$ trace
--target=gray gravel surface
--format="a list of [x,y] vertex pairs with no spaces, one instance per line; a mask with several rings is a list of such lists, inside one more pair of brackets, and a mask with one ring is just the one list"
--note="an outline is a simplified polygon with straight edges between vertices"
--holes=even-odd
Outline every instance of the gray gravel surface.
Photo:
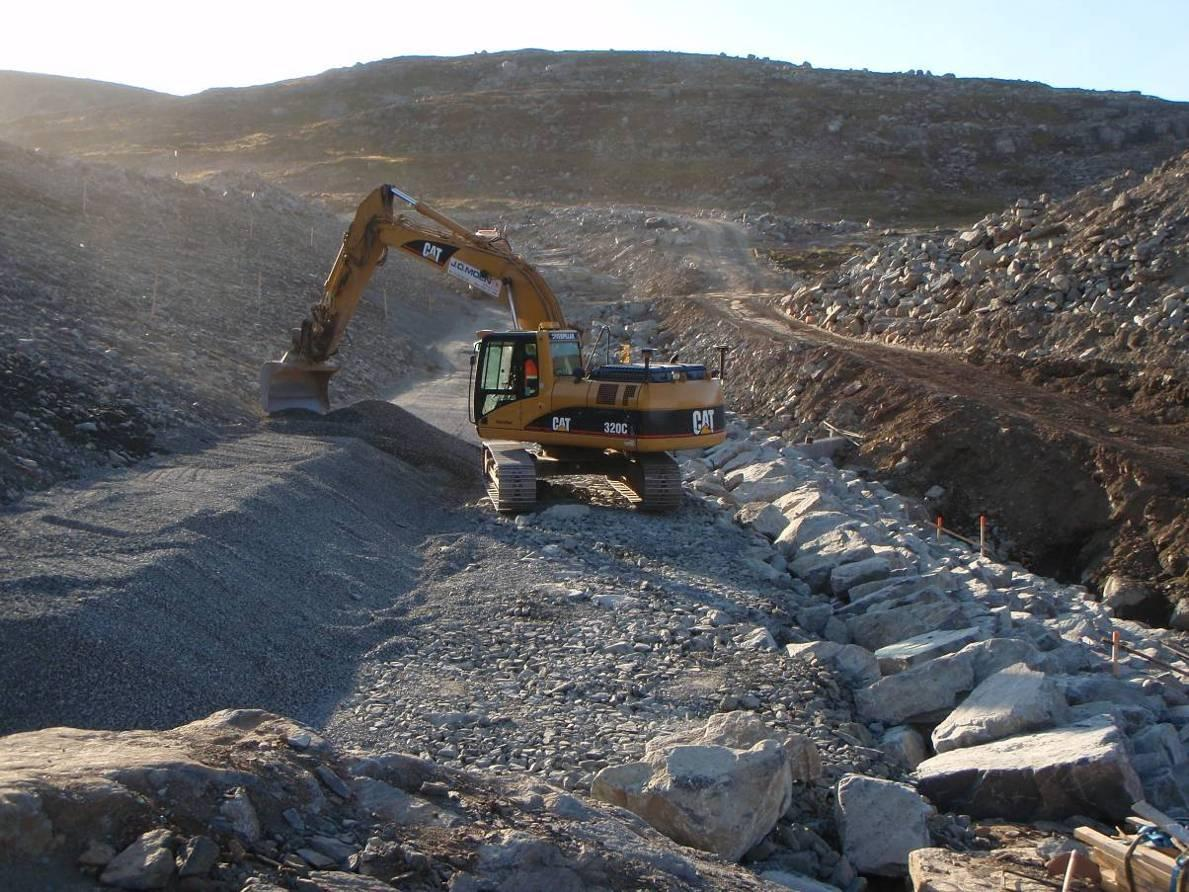
[[852,719],[849,694],[827,670],[748,643],[771,626],[779,639],[794,596],[786,586],[772,585],[750,560],[755,539],[723,516],[690,502],[677,514],[665,517],[642,515],[620,507],[589,507],[569,499],[512,521],[477,506],[480,521],[475,529],[432,537],[423,544],[423,574],[405,625],[364,659],[353,694],[341,701],[325,728],[331,737],[370,750],[394,749],[419,754],[444,764],[489,769],[497,773],[532,772],[569,789],[585,790],[600,767],[640,757],[646,740],[725,709],[751,708],[782,731],[808,733],[820,746],[828,774],[858,765],[875,774],[888,772],[880,752],[858,747],[834,731]]
[[260,433],[225,441],[203,452],[155,459],[94,482],[62,487],[31,497],[0,515],[0,733],[63,724],[87,727],[168,727],[225,707],[250,704],[316,721],[350,690],[358,656],[408,622],[409,596],[421,573],[420,545],[426,535],[465,527],[473,521],[447,507],[460,499],[459,458],[432,446],[436,432],[391,406],[386,431],[403,421],[409,440],[429,451],[419,452],[420,470],[355,438]]

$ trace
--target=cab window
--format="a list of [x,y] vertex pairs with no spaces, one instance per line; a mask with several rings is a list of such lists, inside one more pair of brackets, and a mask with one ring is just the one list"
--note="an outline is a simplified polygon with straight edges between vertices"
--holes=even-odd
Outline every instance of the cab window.
[[483,344],[476,386],[476,408],[478,416],[484,416],[505,404],[537,394],[539,383],[535,342],[522,340],[498,340],[492,339]]
[[556,341],[551,344],[551,349],[553,360],[553,369],[555,380],[559,380],[564,377],[571,377],[576,369],[581,369],[581,358],[579,344],[575,341]]

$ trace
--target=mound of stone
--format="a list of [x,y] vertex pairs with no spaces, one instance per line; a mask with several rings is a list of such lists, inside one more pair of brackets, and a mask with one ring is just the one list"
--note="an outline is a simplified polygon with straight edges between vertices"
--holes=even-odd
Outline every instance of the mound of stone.
[[1189,287],[1184,284],[1189,262],[1189,152],[1156,166],[1147,176],[1121,174],[1060,203],[1046,196],[1020,201],[956,234],[914,235],[889,240],[851,258],[840,269],[786,297],[781,305],[797,319],[849,334],[876,337],[894,343],[929,344],[961,351],[971,346],[1035,358],[1055,354],[1081,359],[1122,359],[1144,365],[1167,365],[1185,372],[1189,343]]
[[452,771],[410,756],[385,754],[363,757],[341,753],[305,726],[260,710],[229,710],[168,731],[106,731],[54,728],[0,738],[0,886],[24,889],[29,876],[61,878],[61,887],[81,886],[88,876],[104,885],[130,889],[188,888],[232,892],[248,885],[373,892],[395,888],[507,889],[686,888],[759,889],[765,885],[750,874],[677,846],[629,814],[532,781],[500,782],[477,774]]

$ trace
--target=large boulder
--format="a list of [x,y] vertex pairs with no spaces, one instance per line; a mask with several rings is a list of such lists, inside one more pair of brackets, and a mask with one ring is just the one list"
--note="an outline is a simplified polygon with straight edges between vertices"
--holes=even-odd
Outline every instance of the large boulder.
[[862,560],[838,565],[831,571],[829,579],[830,589],[833,594],[838,596],[844,595],[857,585],[886,578],[891,571],[891,564],[885,557],[875,556]]
[[974,687],[973,658],[965,652],[959,652],[882,679],[869,687],[857,691],[855,697],[856,708],[864,720],[892,725],[910,722],[926,722],[943,716],[954,707],[960,694]]
[[928,757],[929,753],[923,736],[915,728],[905,725],[899,725],[886,729],[879,741],[878,748],[896,762],[910,770],[914,769]]
[[853,641],[873,651],[933,630],[965,628],[970,624],[958,603],[944,596],[927,591],[920,593],[920,600],[901,606],[888,609],[873,609],[864,614],[847,619],[847,626]]
[[744,525],[748,525],[771,540],[776,539],[787,525],[788,521],[778,508],[768,502],[752,502],[741,507],[735,516],[736,521]]
[[926,820],[936,810],[911,787],[905,784],[849,773],[839,781],[837,789],[836,815],[844,853],[858,873],[897,877],[907,875],[909,852],[930,845],[930,835]]
[[887,609],[921,601],[939,601],[945,592],[957,590],[952,578],[945,570],[921,576],[909,575],[891,579],[878,580],[853,586],[848,593],[849,603],[839,609],[840,615],[857,616],[874,608]]
[[813,511],[834,511],[840,509],[840,504],[836,498],[828,494],[813,484],[805,484],[792,491],[787,493],[777,499],[772,503],[791,521]]
[[979,639],[981,631],[974,626],[961,629],[942,629],[926,632],[883,647],[874,652],[882,675],[890,675],[906,670],[944,655],[955,652]]
[[1095,816],[1110,821],[1123,819],[1143,794],[1141,782],[1129,760],[1125,738],[1111,721],[1101,717],[1047,731],[1013,737],[978,746],[954,750],[929,758],[916,768],[918,788],[941,808],[980,817],[996,817],[1025,822],[1043,819],[1061,819],[1080,814]]
[[864,560],[875,555],[870,544],[861,531],[847,527],[833,528],[800,546],[789,566],[793,575],[803,580],[814,590],[824,590],[833,570],[841,564]]
[[810,541],[823,535],[853,523],[849,516],[836,510],[810,510],[812,511],[791,514],[786,512],[785,515],[789,522],[775,542],[791,555],[801,546]]
[[768,477],[764,479],[740,484],[730,495],[737,503],[746,503],[759,501],[768,502],[784,494],[797,485],[797,478],[785,476],[781,477]]
[[603,768],[595,778],[591,792],[594,797],[634,812],[663,834],[680,843],[717,854],[734,862],[766,835],[792,802],[792,774],[787,752],[775,733],[751,714],[731,713],[713,717],[700,734],[680,734],[649,742],[643,761]]
[[160,829],[144,833],[107,864],[100,877],[102,884],[133,890],[152,890],[165,888],[173,878],[175,867],[175,859],[172,846],[174,837],[169,830]]
[[877,659],[870,651],[853,644],[842,644],[830,641],[815,641],[804,643],[791,643],[785,646],[788,656],[800,659],[814,659],[830,667],[840,675],[853,687],[864,687],[875,683],[881,677]]
[[954,749],[982,744],[1021,733],[1038,730],[1067,722],[1069,718],[1069,708],[1063,696],[1051,679],[1021,663],[997,672],[978,685],[964,701],[933,731],[932,740],[936,753],[942,753]]
[[734,490],[741,485],[755,483],[762,480],[789,476],[790,470],[788,463],[782,460],[777,460],[747,465],[731,471],[725,475],[724,480],[725,485],[728,490]]

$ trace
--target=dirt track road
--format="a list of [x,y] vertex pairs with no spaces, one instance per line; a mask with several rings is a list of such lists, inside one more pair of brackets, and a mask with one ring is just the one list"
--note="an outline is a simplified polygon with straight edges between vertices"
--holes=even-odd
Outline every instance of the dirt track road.
[[[852,338],[790,319],[777,308],[774,298],[788,293],[791,282],[776,271],[759,272],[744,227],[727,222],[697,218],[703,268],[715,273],[724,289],[689,296],[674,317],[672,330],[683,338],[696,337],[700,328],[732,331],[751,349],[736,359],[736,371],[746,376],[746,402],[754,410],[787,404],[792,367],[779,345],[806,347],[832,370],[820,384],[803,391],[791,408],[798,419],[827,417],[839,404],[847,404],[859,431],[869,436],[863,453],[886,474],[901,455],[913,454],[911,489],[940,484],[953,498],[936,508],[969,525],[984,511],[994,517],[1005,540],[1025,544],[1017,554],[1043,572],[1076,580],[1091,572],[1098,579],[1108,568],[1167,584],[1172,599],[1189,549],[1185,527],[1189,512],[1189,426],[1149,424],[1125,408],[1111,409],[1092,390],[1048,389],[1021,379],[1007,364],[976,365],[961,356]],[[856,380],[865,386],[844,400],[841,391]],[[1162,608],[1153,604],[1150,621],[1163,622]]]
[[952,394],[983,404],[1002,415],[1023,418],[1036,425],[1071,434],[1156,465],[1169,473],[1189,475],[1189,430],[1142,423],[1066,395],[1037,388],[995,370],[971,365],[955,356],[845,337],[792,319],[777,311],[763,295],[730,295],[725,303],[717,295],[705,295],[708,310],[727,314],[739,324],[778,340],[795,340],[836,349],[859,358],[881,372],[911,380],[926,393]]
[[1033,424],[1083,438],[1160,467],[1164,472],[1189,476],[1189,427],[1145,424],[1122,413],[1112,413],[1101,406],[1030,385],[994,369],[974,366],[956,356],[843,336],[790,318],[772,306],[773,298],[788,292],[780,290],[780,275],[760,265],[752,253],[746,228],[731,222],[692,218],[703,234],[706,260],[728,286],[723,290],[694,296],[708,312],[737,324],[749,332],[781,342],[795,341],[834,349],[855,357],[883,374],[895,376],[920,386],[922,393],[956,395],[985,405],[998,414],[1025,419]]

